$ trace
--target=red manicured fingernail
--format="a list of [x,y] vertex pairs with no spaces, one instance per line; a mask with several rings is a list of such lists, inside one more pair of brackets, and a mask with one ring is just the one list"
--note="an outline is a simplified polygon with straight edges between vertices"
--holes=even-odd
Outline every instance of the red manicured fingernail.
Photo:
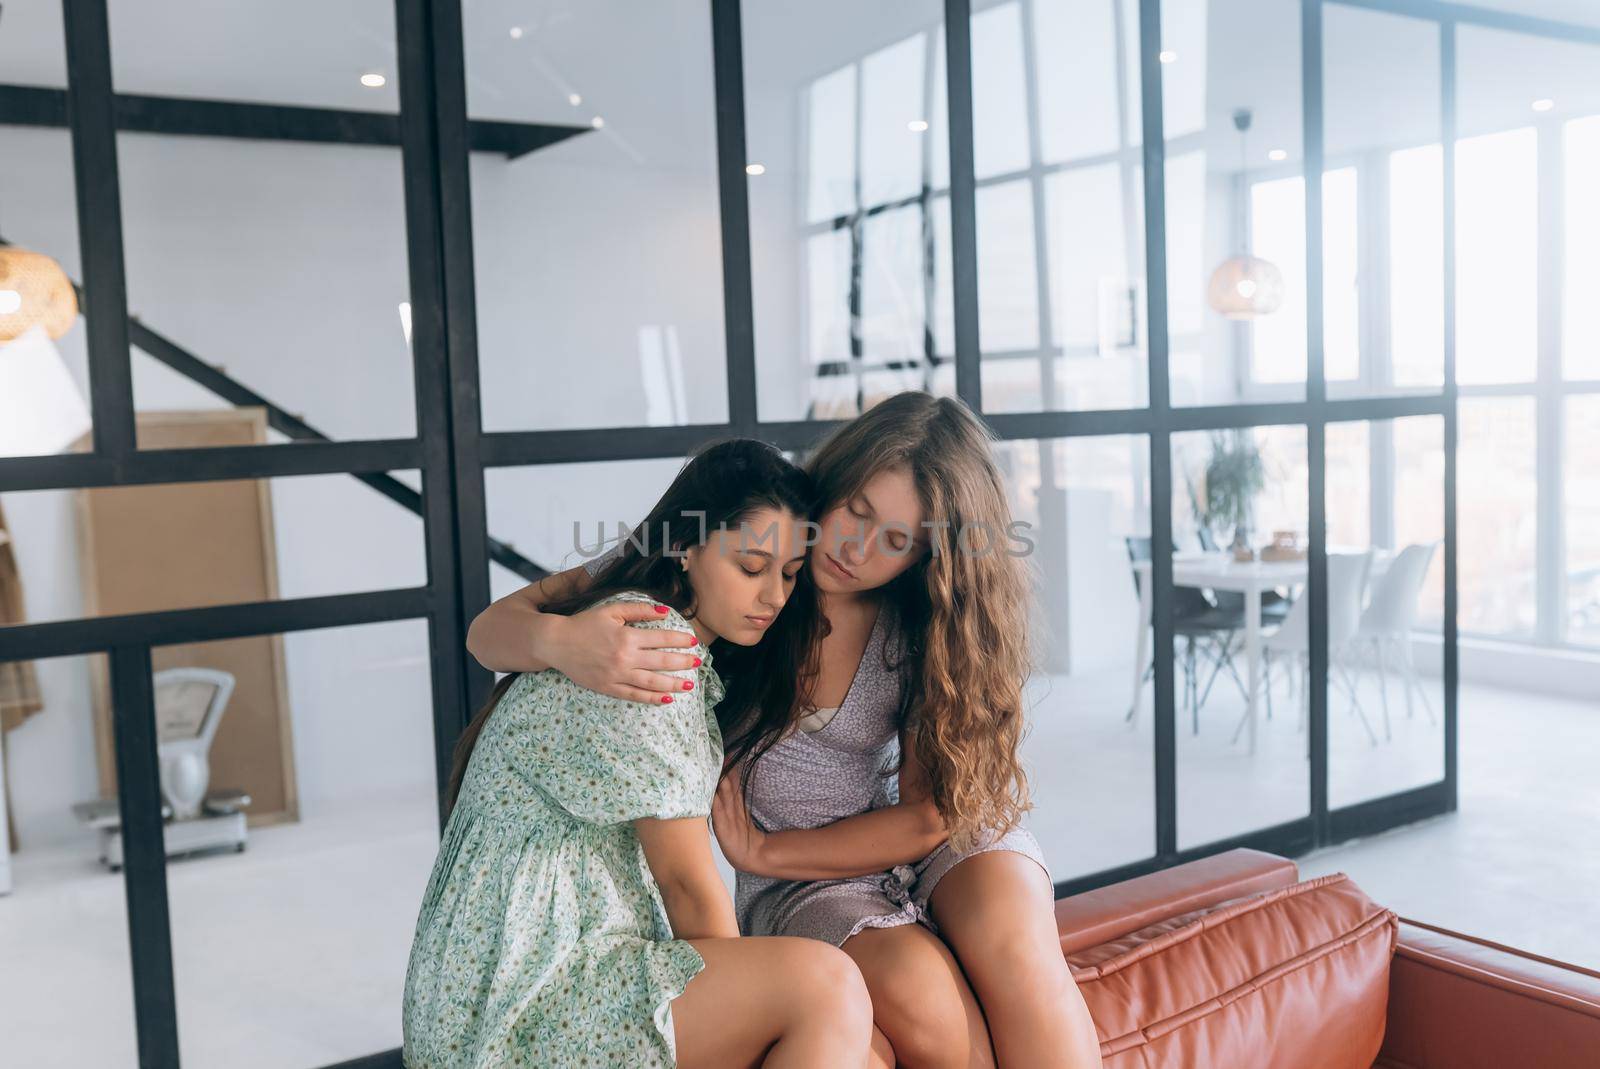
[[694,666],[698,667],[702,665],[702,659],[698,657],[694,657]]
[[672,696],[668,695],[664,695],[662,698],[662,704],[674,702]]
[[693,681],[684,680],[682,689],[686,691],[693,689]]
[[658,604],[654,606],[657,612],[663,614],[667,613],[668,607],[664,605]]

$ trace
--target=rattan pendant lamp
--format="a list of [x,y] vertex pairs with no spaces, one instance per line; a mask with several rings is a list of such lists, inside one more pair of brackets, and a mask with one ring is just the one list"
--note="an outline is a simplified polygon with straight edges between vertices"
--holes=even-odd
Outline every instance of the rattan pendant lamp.
[[0,243],[0,344],[12,341],[35,325],[41,326],[52,339],[59,339],[71,329],[77,319],[78,307],[73,286],[60,265],[50,257],[18,246]]
[[[1218,266],[1210,277],[1207,293],[1208,303],[1214,310],[1230,319],[1250,319],[1276,311],[1281,304],[1283,293],[1283,277],[1278,267],[1266,260],[1242,251],[1245,243],[1242,236],[1244,229],[1242,224],[1237,228],[1241,235],[1237,248],[1241,250]],[[1233,112],[1233,122],[1240,135],[1241,151],[1240,183],[1248,198],[1248,170],[1245,146],[1245,136],[1252,123],[1252,112],[1245,107]]]

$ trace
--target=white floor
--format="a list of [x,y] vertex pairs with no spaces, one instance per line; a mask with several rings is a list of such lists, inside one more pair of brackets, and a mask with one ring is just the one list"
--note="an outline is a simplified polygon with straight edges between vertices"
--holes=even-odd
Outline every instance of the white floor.
[[[1065,880],[1148,858],[1154,851],[1153,687],[1145,684],[1134,720],[1124,718],[1133,696],[1131,661],[1125,668],[1036,678],[1032,686],[1030,732],[1024,746],[1036,804],[1028,823],[1045,848],[1055,879]],[[1177,671],[1180,707],[1177,716],[1178,837],[1183,850],[1307,816],[1310,796],[1307,734],[1300,723],[1300,683],[1281,665],[1272,672],[1271,710],[1264,699],[1258,704],[1255,750],[1250,749],[1248,728],[1240,732],[1246,708],[1242,690],[1224,668],[1205,694],[1210,668],[1198,673],[1203,699],[1196,717],[1184,703],[1181,665]],[[1423,676],[1408,717],[1400,678],[1391,672],[1383,681],[1369,670],[1356,680],[1355,703],[1341,686],[1330,694],[1330,799],[1337,808],[1439,781],[1443,776],[1442,683]],[[1356,702],[1371,724],[1376,743],[1363,725]],[[1383,713],[1385,688],[1390,707],[1387,732]],[[1244,657],[1236,654],[1238,669],[1244,675]]]
[[[400,997],[416,912],[438,842],[432,800],[421,795],[351,808],[291,825],[254,830],[248,851],[177,861],[167,866],[181,1056],[187,1067],[315,1067],[399,1046]],[[98,868],[92,841],[77,849],[21,852],[14,857],[14,893],[0,902],[0,1065],[65,1068],[136,1065],[123,880]]]
[[1375,899],[1410,917],[1600,970],[1600,685],[1594,700],[1581,702],[1544,699],[1504,690],[1464,687],[1461,697],[1459,810],[1455,813],[1360,841],[1322,850],[1299,860],[1303,876],[1347,872]]
[[[168,869],[182,1059],[190,1067],[317,1066],[398,1046],[400,997],[412,927],[436,844],[432,800],[422,791],[255,832],[248,852],[175,862]],[[1301,860],[1306,875],[1347,870],[1374,897],[1409,915],[1577,962],[1600,967],[1600,703],[1561,702],[1478,688],[1462,689],[1460,812]],[[97,868],[92,841],[77,846],[24,852],[14,858],[15,893],[0,899],[0,1063],[35,1068],[135,1063],[123,882]],[[1131,692],[1131,672],[1097,679],[1057,678],[1041,690],[1027,749],[1039,806],[1030,817],[1059,879],[1134,860],[1149,854],[1153,836],[1149,709],[1131,727],[1122,720]],[[1180,713],[1180,822],[1186,843],[1212,839],[1305,812],[1305,743],[1283,681],[1274,695],[1274,717],[1260,722],[1257,751],[1230,740],[1240,709],[1238,690],[1223,676],[1201,710],[1199,736]],[[1420,708],[1410,720],[1392,690],[1394,739],[1374,746],[1342,705],[1334,705],[1334,782],[1350,801],[1437,776],[1438,736]],[[1376,703],[1368,711],[1383,738]]]

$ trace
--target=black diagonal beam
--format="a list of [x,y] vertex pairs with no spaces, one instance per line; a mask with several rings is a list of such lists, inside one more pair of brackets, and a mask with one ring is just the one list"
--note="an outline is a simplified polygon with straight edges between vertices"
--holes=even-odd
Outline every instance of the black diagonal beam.
[[[258,406],[266,411],[269,425],[289,438],[299,441],[331,441],[326,435],[225,373],[220,367],[209,364],[135,318],[129,320],[129,336],[133,345],[221,398],[236,406]],[[422,500],[418,492],[390,475],[379,473],[351,473],[353,477],[416,514],[422,515]],[[490,558],[532,582],[546,577],[549,572],[516,552],[512,545],[488,537]]]
[[[400,139],[399,117],[393,113],[188,98],[119,94],[114,97],[114,121],[118,131],[185,136],[226,137],[259,140],[399,147]],[[591,130],[589,126],[473,120],[468,123],[471,151],[500,154],[511,160]],[[0,85],[0,125],[67,127],[67,95],[65,90],[34,86]]]
[[[132,345],[234,406],[255,406],[265,410],[269,426],[295,441],[328,442],[332,439],[293,414],[226,374],[221,366],[209,364],[133,316],[127,320],[128,338]],[[417,515],[422,515],[422,498],[416,490],[388,474],[350,472],[352,476]],[[491,559],[531,582],[535,582],[549,575],[548,571],[515,551],[513,547],[490,536],[487,540]],[[84,301],[84,290],[74,282],[74,288],[81,307]],[[0,235],[0,247],[9,243]]]

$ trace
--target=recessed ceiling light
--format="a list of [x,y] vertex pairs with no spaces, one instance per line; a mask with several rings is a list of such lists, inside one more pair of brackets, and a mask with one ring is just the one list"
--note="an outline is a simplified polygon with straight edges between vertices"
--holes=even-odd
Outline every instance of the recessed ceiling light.
[[1287,152],[1280,148],[1274,148],[1268,152],[1268,158],[1272,161],[1284,161],[1287,157]]
[[371,88],[378,88],[383,87],[386,83],[386,79],[383,74],[375,72],[371,72],[361,75],[360,81],[363,86]]
[[1168,64],[1176,62],[1178,58],[1177,52],[1173,50],[1163,50],[1158,53],[1159,62],[1163,64]]
[[591,121],[592,127],[596,129],[602,128],[604,125],[604,119],[600,116],[595,116]]
[[568,101],[571,106],[576,107],[580,106],[582,102],[581,94],[571,93],[568,97]]
[[1542,98],[1533,101],[1531,105],[1532,109],[1537,112],[1546,112],[1552,110],[1556,104],[1551,98]]
[[757,176],[765,173],[765,166],[759,163],[751,163],[746,166],[745,170],[748,175]]
[[923,132],[929,129],[929,123],[925,120],[918,119],[908,122],[908,129],[914,132]]
[[513,39],[521,39],[524,34],[524,28],[520,26],[512,26],[509,30],[509,36]]

